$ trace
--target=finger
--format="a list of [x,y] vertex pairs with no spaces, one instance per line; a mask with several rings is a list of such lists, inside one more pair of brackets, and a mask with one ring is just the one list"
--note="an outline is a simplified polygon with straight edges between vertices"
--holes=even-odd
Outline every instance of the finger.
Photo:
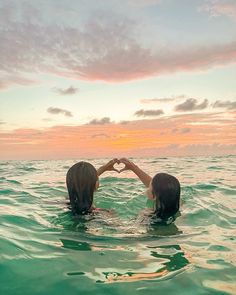
[[123,164],[124,164],[126,168],[129,166],[129,162],[123,161],[119,162]]
[[111,160],[107,162],[106,166],[111,166],[109,165],[113,164],[113,160]]
[[129,169],[125,168],[127,167],[124,168],[119,171],[120,173]]
[[127,163],[127,159],[126,158],[123,158],[119,159],[120,163]]
[[107,164],[108,167],[112,166],[116,163],[115,160],[116,159],[111,159],[113,160],[110,160]]
[[114,172],[120,173],[120,171],[114,168],[113,171],[116,171]]

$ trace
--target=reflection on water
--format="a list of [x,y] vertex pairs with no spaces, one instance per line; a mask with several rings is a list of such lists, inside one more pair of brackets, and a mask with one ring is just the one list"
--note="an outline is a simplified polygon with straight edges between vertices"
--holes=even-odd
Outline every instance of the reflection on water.
[[92,248],[89,243],[85,242],[76,242],[72,240],[65,239],[61,239],[62,245],[63,245],[62,247],[69,249],[81,251],[92,251]]
[[[116,262],[115,258],[113,261],[114,266],[106,267],[101,267],[99,261],[93,263],[92,270],[82,271],[82,269],[79,271],[68,272],[67,275],[72,276],[79,275],[79,276],[83,275],[93,280],[97,283],[128,282],[132,282],[140,280],[156,280],[172,278],[175,275],[185,270],[189,263],[189,261],[185,256],[185,254],[179,245],[172,245],[157,247],[151,247],[147,245],[140,244],[132,247],[123,246],[103,247],[103,245],[92,245],[86,242],[67,240],[61,240],[63,247],[71,250],[82,251],[98,251],[105,261],[107,255],[112,251],[115,251],[119,258]],[[129,251],[132,255],[132,259],[127,259]],[[134,262],[139,263],[136,267]]]
[[[179,245],[171,245],[167,246],[163,246],[155,249],[155,251],[149,251],[150,259],[148,259],[147,254],[147,250],[143,252],[146,254],[142,258],[142,251],[138,253],[137,259],[145,262],[145,267],[138,269],[130,269],[124,272],[120,271],[121,272],[114,271],[108,270],[110,271],[101,270],[106,280],[102,282],[113,282],[124,281],[128,282],[140,280],[166,279],[172,277],[176,274],[183,270],[189,263]],[[155,262],[152,262],[152,257],[155,257]]]
[[[182,233],[174,223],[168,226],[150,226],[146,227],[146,235],[126,235],[134,230],[134,225],[129,224],[129,229],[124,230],[124,225],[121,225],[122,221],[121,219],[117,231],[120,231],[122,227],[124,231],[123,235],[114,233],[112,236],[107,236],[110,232],[108,226],[114,226],[111,219],[105,222],[105,215],[102,219],[100,212],[99,217],[95,215],[91,217],[76,219],[69,225],[64,223],[67,229],[71,230],[76,229],[84,239],[91,239],[92,241],[88,242],[80,239],[76,240],[66,238],[60,239],[63,248],[75,251],[87,251],[96,252],[103,257],[101,265],[103,265],[106,258],[110,253],[115,252],[113,259],[113,267],[101,267],[98,260],[93,263],[92,270],[88,271],[82,269],[66,273],[70,276],[83,275],[93,280],[97,283],[130,282],[141,280],[167,279],[184,270],[190,262],[186,257],[184,252],[180,245],[170,245],[154,246],[148,241],[155,241],[159,238],[167,236],[168,237]],[[101,229],[94,235],[93,229]],[[144,240],[145,244],[140,242],[140,237]],[[106,227],[101,227],[101,222],[106,225]],[[138,267],[134,266],[138,261]],[[93,239],[99,237],[97,241]],[[137,231],[137,223],[136,225],[136,233]],[[103,236],[105,232],[107,235]],[[114,258],[118,256],[117,260]],[[109,243],[105,240],[107,239]],[[128,245],[124,242],[126,241]]]

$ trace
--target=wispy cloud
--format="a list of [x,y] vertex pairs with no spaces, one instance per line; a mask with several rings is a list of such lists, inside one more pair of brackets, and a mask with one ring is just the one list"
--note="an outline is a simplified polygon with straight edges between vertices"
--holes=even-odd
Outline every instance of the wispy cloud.
[[236,101],[233,102],[229,101],[221,101],[220,100],[216,101],[213,105],[213,108],[225,108],[229,110],[236,110]]
[[97,133],[99,134],[95,134],[91,135],[91,138],[101,138],[99,139],[106,138],[110,138],[110,136],[104,133]]
[[[30,86],[39,83],[39,81],[37,82],[34,80],[30,79],[26,77],[20,76],[22,74],[11,73],[10,70],[8,74],[6,71],[1,71],[0,69],[0,90],[2,89],[6,89],[10,86],[13,85],[26,86]],[[0,47],[0,51],[1,53],[1,49]],[[1,56],[0,59],[1,61]],[[1,38],[1,34],[0,36]]]
[[188,133],[192,130],[189,128],[183,128],[182,130],[181,128],[181,133],[184,133],[182,134],[187,133]]
[[[81,69],[83,73],[83,77],[92,80],[102,80],[110,82],[120,82],[145,78],[153,76],[159,76],[179,72],[190,72],[202,70],[207,70],[212,67],[225,65],[229,63],[235,63],[236,59],[236,42],[223,45],[216,44],[215,46],[209,45],[208,47],[199,45],[193,48],[187,47],[181,50],[173,51],[167,47],[164,53],[162,49],[156,49],[155,52],[147,48],[143,48],[139,45],[137,40],[129,41],[128,40],[124,42],[126,45],[126,49],[119,47],[109,48],[105,56],[100,56],[96,53],[92,58],[91,54],[91,60],[84,63]],[[110,44],[116,44],[120,42],[115,41]],[[120,43],[123,44],[124,38]]]
[[163,114],[164,114],[163,110],[160,109],[156,110],[145,110],[141,109],[141,110],[136,111],[134,115],[140,117],[154,117],[159,116]]
[[164,103],[171,102],[181,99],[186,98],[186,96],[184,95],[179,95],[181,96],[166,97],[160,98],[144,99],[140,100],[140,103],[144,104],[159,103]]
[[104,117],[100,119],[94,119],[92,120],[87,124],[92,125],[101,125],[110,124],[112,123],[110,118],[108,117]]
[[130,121],[126,120],[123,120],[119,122],[119,124],[124,125],[129,124]]
[[[220,43],[213,45],[200,44],[192,46],[186,46],[180,49],[165,47],[158,43],[149,48],[143,44],[142,39],[139,35],[139,28],[137,23],[122,15],[100,12],[90,16],[85,24],[78,29],[65,24],[61,25],[45,22],[39,9],[28,3],[22,4],[21,9],[17,9],[7,1],[3,1],[0,13],[0,24],[2,28],[0,32],[1,45],[0,50],[1,77],[2,81],[1,88],[9,86],[11,83],[20,85],[27,82],[27,76],[31,73],[44,73],[77,79],[83,79],[92,81],[99,80],[110,82],[120,82],[180,72],[205,70],[217,66],[222,66],[236,62],[236,41],[224,44]],[[16,73],[20,73],[20,77],[15,78]]]
[[52,122],[54,120],[51,118],[43,118],[42,121],[47,122]]
[[213,17],[226,16],[236,20],[236,4],[235,0],[208,0],[207,3],[200,7],[200,10],[205,11],[206,11]]
[[47,110],[48,113],[53,114],[62,114],[67,117],[73,117],[72,113],[70,111],[63,109],[55,107],[49,107]]
[[176,133],[180,133],[184,134],[185,133],[189,133],[191,130],[191,128],[185,127],[186,128],[179,129],[175,128],[171,130],[171,133],[176,134]]
[[175,106],[175,111],[190,111],[201,110],[205,109],[208,105],[208,100],[206,99],[204,99],[204,101],[200,103],[198,103],[198,100],[194,98],[190,98],[188,99],[182,103]]
[[76,94],[79,90],[78,88],[71,86],[69,87],[64,89],[60,88],[53,88],[53,91],[61,95],[71,95]]

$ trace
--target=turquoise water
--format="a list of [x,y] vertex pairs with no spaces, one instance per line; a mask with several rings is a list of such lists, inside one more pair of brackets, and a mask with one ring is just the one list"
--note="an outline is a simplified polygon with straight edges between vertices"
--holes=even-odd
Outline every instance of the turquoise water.
[[[132,160],[152,176],[157,172],[166,172],[177,176],[182,185],[181,206],[181,215],[171,226],[150,226],[145,217],[145,207],[148,207],[145,195],[145,189],[141,182],[130,172],[119,174],[112,172],[103,174],[100,180],[100,187],[95,196],[96,206],[114,210],[81,221],[73,219],[66,205],[67,194],[65,184],[65,175],[68,168],[77,161],[12,161],[0,163],[0,294],[118,294],[236,294],[235,280],[236,273],[236,156],[218,157],[153,158]],[[97,168],[108,160],[101,159],[97,160],[88,160]]]

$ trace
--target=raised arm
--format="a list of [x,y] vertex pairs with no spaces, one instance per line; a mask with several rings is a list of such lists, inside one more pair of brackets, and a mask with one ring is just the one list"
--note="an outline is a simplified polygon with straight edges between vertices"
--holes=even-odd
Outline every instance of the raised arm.
[[126,158],[121,158],[119,161],[124,164],[125,164],[125,166],[120,172],[127,170],[131,170],[132,171],[136,174],[146,187],[149,187],[149,185],[152,179],[149,175],[142,170],[136,165],[132,162]]
[[110,161],[99,168],[98,167],[97,172],[98,176],[99,176],[106,171],[115,171],[119,173],[119,171],[118,170],[114,168],[114,164],[119,163],[119,160],[116,158],[115,158],[111,160]]

